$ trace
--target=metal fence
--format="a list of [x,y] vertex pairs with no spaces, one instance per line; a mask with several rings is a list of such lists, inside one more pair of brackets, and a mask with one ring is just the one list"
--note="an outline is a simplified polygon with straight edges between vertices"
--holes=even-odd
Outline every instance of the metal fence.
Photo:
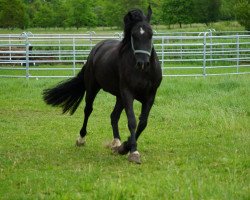
[[[250,36],[249,32],[216,32],[212,30],[205,32],[154,33],[154,47],[160,60],[164,76],[202,76],[217,75],[240,74],[245,74],[250,73]],[[122,40],[122,33],[117,33],[110,35],[98,35],[93,32],[89,32],[85,34],[39,34],[25,33],[12,35],[0,34],[0,77],[24,77],[28,78],[51,77],[67,77],[74,76],[77,72],[82,67],[86,60],[90,51],[95,44],[102,40],[109,39],[113,39]]]

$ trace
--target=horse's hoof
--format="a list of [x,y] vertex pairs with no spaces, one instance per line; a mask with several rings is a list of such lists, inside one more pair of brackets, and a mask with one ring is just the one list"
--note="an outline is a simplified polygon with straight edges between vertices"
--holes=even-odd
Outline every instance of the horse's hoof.
[[141,164],[140,157],[140,155],[138,151],[136,151],[134,152],[129,154],[128,159],[128,161],[138,164]]
[[120,140],[117,138],[113,139],[114,140],[110,143],[108,143],[105,145],[107,148],[111,148],[112,149],[116,147],[119,147],[121,144]]
[[114,138],[111,144],[111,148],[117,147],[121,146],[121,143],[119,139],[115,138],[115,140]]
[[84,136],[82,139],[81,135],[76,141],[76,146],[81,147],[79,146],[84,146],[86,141],[85,140]]
[[113,147],[112,149],[114,153],[117,153],[121,155],[125,155],[129,152],[129,148],[128,150],[124,144],[123,142],[120,146]]

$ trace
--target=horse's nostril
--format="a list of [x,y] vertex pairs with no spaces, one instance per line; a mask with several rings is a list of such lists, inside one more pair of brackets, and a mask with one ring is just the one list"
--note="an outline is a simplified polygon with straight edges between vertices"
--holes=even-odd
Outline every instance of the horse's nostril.
[[143,70],[148,67],[149,67],[150,63],[148,62],[138,61],[136,64],[137,68]]
[[136,66],[140,68],[145,64],[142,62],[138,61],[136,65]]

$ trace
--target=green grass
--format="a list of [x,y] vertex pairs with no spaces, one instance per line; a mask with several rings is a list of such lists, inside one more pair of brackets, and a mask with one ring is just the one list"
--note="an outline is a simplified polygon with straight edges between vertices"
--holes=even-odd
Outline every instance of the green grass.
[[[38,64],[35,66],[30,66],[29,75],[33,77],[46,76],[72,76],[74,73],[73,64]],[[163,70],[163,74],[166,75],[202,75],[203,73],[202,63],[188,62],[178,62],[166,63],[165,61],[165,67]],[[6,64],[5,69],[1,69],[0,65],[0,75],[9,76],[21,76],[26,77],[26,66],[15,65],[11,66]],[[232,61],[231,63],[225,62],[220,65],[225,66],[233,66],[235,67],[215,68],[210,68],[210,62],[207,62],[207,66],[206,71],[207,75],[216,74],[220,74],[237,73],[237,68]],[[238,72],[241,73],[245,72],[248,73],[250,72],[250,67],[239,66]],[[81,69],[83,65],[82,63],[77,63],[75,73],[78,73],[79,69]],[[215,67],[217,64],[212,63]],[[55,70],[48,70],[53,68]],[[177,68],[181,66],[183,68]],[[193,68],[187,68],[191,66]],[[8,67],[11,68],[13,69],[8,69]],[[60,68],[60,70],[57,69]]]
[[[89,126],[86,146],[82,148],[74,147],[75,141],[82,124],[83,102],[74,116],[62,115],[60,109],[47,106],[41,99],[42,90],[56,83],[60,80],[44,79],[35,80],[15,79],[0,79],[0,199],[226,199],[250,199],[250,193],[250,100],[250,75],[235,76],[196,78],[164,78],[149,119],[149,125],[140,138],[138,143],[138,147],[142,157],[142,165],[137,165],[127,162],[127,156],[112,155],[111,150],[105,148],[105,143],[112,140],[112,133],[109,116],[114,105],[115,98],[104,92],[99,93],[94,105],[94,110],[89,121]],[[129,134],[127,128],[126,117],[123,113],[119,124],[123,141]],[[140,108],[139,103],[135,103],[135,111],[138,117]]]
[[[219,21],[221,22],[212,23],[207,26],[204,24],[184,24],[182,28],[180,28],[178,24],[169,26],[163,25],[152,25],[153,29],[157,31],[158,32],[188,32],[197,31],[199,32],[206,31],[209,29],[214,29],[217,31],[244,31],[244,27],[240,25],[237,21]],[[60,28],[29,28],[24,30],[18,29],[0,29],[0,34],[20,34],[23,32],[31,32],[34,34],[51,34],[49,33],[58,34],[85,34],[90,31],[94,31],[98,34],[112,34],[116,32],[122,32],[122,28],[112,27],[94,27],[92,28],[82,27],[78,29],[74,28],[64,28],[66,29]]]

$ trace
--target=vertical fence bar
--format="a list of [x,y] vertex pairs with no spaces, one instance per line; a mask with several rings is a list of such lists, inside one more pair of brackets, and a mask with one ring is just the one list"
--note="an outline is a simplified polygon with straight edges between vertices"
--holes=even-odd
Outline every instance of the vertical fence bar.
[[61,63],[61,34],[59,34],[59,60]]
[[237,51],[237,64],[236,62],[237,69],[237,73],[239,73],[239,59],[240,55],[239,48],[240,47],[239,42],[239,36],[237,33],[236,37],[236,41]]
[[11,51],[12,53],[11,49],[12,51],[11,46],[11,35],[9,35],[9,53],[10,51],[9,55],[9,59],[11,62],[12,58],[12,54]]
[[93,31],[88,31],[87,33],[89,34],[90,38],[89,37],[90,45],[90,50],[92,50],[93,43],[92,38],[93,34],[95,34],[95,32]]
[[92,31],[90,34],[90,50],[92,50]]
[[222,43],[221,48],[223,58],[225,56],[224,45]]
[[29,46],[30,46],[28,37],[27,33],[24,33],[25,39],[26,40],[25,44],[26,50],[26,54],[25,58],[27,59],[25,59],[26,65],[26,79],[29,79]]
[[213,53],[213,49],[212,42],[213,44],[212,34],[212,30],[210,30],[210,35],[209,33],[210,39],[210,66],[212,66]]
[[75,77],[76,71],[76,54],[75,56],[76,51],[75,46],[75,37],[73,37],[73,74]]
[[162,74],[164,74],[164,36],[162,37],[161,46],[162,47],[161,50],[162,50],[161,53],[161,64],[162,70]]
[[[180,54],[181,60],[182,62],[183,56],[183,46],[181,45],[181,51],[180,49],[181,52],[181,56]],[[183,44],[183,34],[181,32],[181,44],[182,44]]]
[[206,45],[207,47],[206,42],[206,36],[207,32],[204,32],[203,48],[203,76],[205,77],[207,75],[206,70]]

